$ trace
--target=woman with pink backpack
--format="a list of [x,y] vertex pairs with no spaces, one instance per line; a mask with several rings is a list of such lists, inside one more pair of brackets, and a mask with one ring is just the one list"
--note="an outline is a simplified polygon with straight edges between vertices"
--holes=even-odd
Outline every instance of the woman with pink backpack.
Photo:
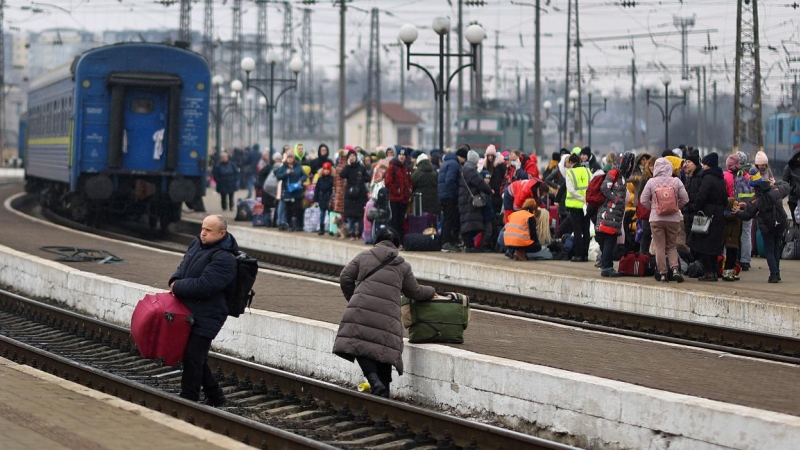
[[[658,158],[655,162],[653,170],[653,177],[648,180],[640,196],[641,203],[646,207],[652,209],[649,218],[658,271],[655,276],[658,281],[668,282],[668,269],[672,279],[680,283],[683,279],[679,267],[679,260],[677,250],[677,239],[679,228],[683,225],[680,209],[689,202],[688,194],[682,182],[677,178],[673,177],[673,166],[666,158]],[[667,268],[667,257],[671,266]]]

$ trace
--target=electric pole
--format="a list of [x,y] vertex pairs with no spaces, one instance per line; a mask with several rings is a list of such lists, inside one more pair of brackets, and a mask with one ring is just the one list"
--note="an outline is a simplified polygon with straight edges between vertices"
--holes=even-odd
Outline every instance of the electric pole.
[[580,69],[580,47],[582,46],[579,35],[579,23],[578,0],[569,0],[568,9],[567,57],[565,90],[564,103],[564,115],[562,123],[566,125],[568,121],[569,112],[571,101],[569,94],[571,89],[575,89],[578,94],[573,111],[573,127],[569,135],[570,145],[574,144],[574,132],[578,133],[580,145],[583,146],[582,123],[582,119],[580,111],[582,106],[581,67]]
[[346,0],[338,0],[340,8],[340,26],[339,45],[340,49],[339,60],[339,93],[338,116],[338,131],[339,149],[344,149],[345,145],[345,126],[346,80],[346,75],[345,58],[346,54],[345,41],[345,34],[346,28],[345,24],[346,12]]
[[[370,40],[368,64],[368,83],[366,97],[366,136],[365,145],[368,148],[374,148],[382,141],[381,128],[381,104],[380,61],[380,44],[379,21],[379,8],[371,8]],[[372,136],[373,123],[376,125],[376,142],[373,146]]]
[[673,22],[676,28],[680,29],[682,44],[682,70],[681,75],[682,79],[688,79],[689,74],[688,59],[688,32],[690,27],[694,27],[695,23],[695,17],[683,18],[677,16],[673,16]]
[[499,44],[499,39],[500,31],[495,29],[495,44],[493,47],[495,51],[495,62],[494,66],[495,80],[495,98],[500,99],[501,95],[500,68],[500,50],[507,48]]
[[210,67],[212,74],[215,74],[214,45],[214,38],[213,34],[214,22],[214,15],[213,0],[205,0],[204,5],[204,22],[203,45],[202,53]]
[[[0,157],[4,154],[5,147],[6,129],[5,102],[4,53],[4,20],[4,0],[0,0]],[[0,161],[0,164],[4,165],[4,161]],[[21,157],[24,155],[19,155],[17,156]],[[22,136],[19,137],[21,140]]]
[[191,44],[191,0],[180,0],[180,17],[179,40]]
[[541,90],[541,69],[540,46],[541,29],[540,10],[540,4],[541,0],[536,0],[535,7],[535,67],[534,96],[534,144],[536,152],[541,152],[544,156],[548,153],[544,151],[542,130],[541,109],[542,105]]
[[300,111],[302,128],[312,135],[316,132],[315,116],[314,93],[313,67],[312,48],[311,17],[312,9],[302,9],[303,13],[301,51],[301,58],[303,62],[303,68],[300,74]]
[[[293,49],[292,5],[286,0],[283,4],[284,11],[283,32],[283,68],[282,72],[283,78],[287,79],[291,76],[289,66],[292,57]],[[296,119],[295,109],[296,97],[293,90],[286,93],[286,99],[284,100],[281,117],[282,127],[282,136],[285,140],[294,136],[294,126]]]
[[230,63],[230,75],[229,80],[234,80],[239,78],[241,59],[242,61],[242,40],[243,36],[242,31],[242,23],[241,19],[242,5],[242,0],[234,0],[232,8],[232,22],[233,27],[232,42],[232,47]]
[[758,27],[757,0],[738,0],[737,19],[737,35],[735,77],[734,108],[734,128],[733,151],[738,152],[741,145],[747,145],[746,151],[753,153],[763,150],[760,61]]
[[[463,53],[463,0],[458,0],[458,24],[457,28],[458,48],[458,67],[463,67],[462,55]],[[457,77],[458,79],[458,97],[457,114],[460,115],[463,108],[463,74],[460,70]]]
[[[631,95],[632,119],[631,125],[632,145],[632,149],[636,148],[637,134],[637,118],[636,101],[637,71],[634,57],[631,61],[631,79],[632,83],[631,88],[632,88]],[[647,149],[647,142],[644,142],[645,152]]]

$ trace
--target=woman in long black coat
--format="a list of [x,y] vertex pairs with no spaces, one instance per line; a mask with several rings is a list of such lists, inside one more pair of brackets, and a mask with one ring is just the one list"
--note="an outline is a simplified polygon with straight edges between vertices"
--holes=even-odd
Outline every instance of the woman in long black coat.
[[438,216],[441,210],[438,195],[438,176],[426,154],[422,153],[417,157],[417,168],[413,171],[412,176],[413,193],[421,192],[422,198],[422,211],[428,213]]
[[364,167],[358,160],[357,152],[352,151],[347,154],[347,164],[341,171],[341,178],[346,181],[346,185],[344,189],[344,216],[347,220],[349,233],[352,240],[358,240],[362,234],[364,210],[367,202],[367,190],[366,185],[368,178]]
[[685,187],[690,200],[688,204],[683,207],[682,210],[684,221],[684,230],[687,236],[689,235],[694,216],[697,211],[696,203],[699,193],[703,170],[700,161],[699,153],[693,152],[686,156],[684,167],[684,172],[685,176],[684,181]]
[[492,190],[487,183],[484,182],[477,170],[477,164],[480,158],[478,154],[474,150],[470,150],[468,154],[467,159],[463,166],[462,177],[459,181],[459,198],[460,228],[465,247],[465,252],[472,253],[480,251],[474,247],[474,239],[478,233],[484,230],[484,223],[483,208],[472,206],[473,197],[482,196],[487,204],[491,201]]
[[708,217],[712,218],[708,234],[691,233],[688,244],[692,251],[697,253],[704,266],[705,275],[700,277],[698,281],[717,281],[717,275],[718,267],[717,258],[722,252],[724,243],[723,234],[725,223],[724,212],[727,205],[727,191],[722,170],[718,166],[718,153],[711,153],[702,159],[702,165],[703,171],[700,176],[700,183],[698,191],[692,199],[690,192],[689,212],[696,214],[701,211]]

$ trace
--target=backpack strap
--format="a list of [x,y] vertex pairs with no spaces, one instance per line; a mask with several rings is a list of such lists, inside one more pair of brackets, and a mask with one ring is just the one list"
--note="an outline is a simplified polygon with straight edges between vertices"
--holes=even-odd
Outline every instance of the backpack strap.
[[368,278],[378,271],[392,262],[398,255],[393,255],[376,267],[366,274],[363,279],[357,281],[357,285],[361,284],[362,283]]

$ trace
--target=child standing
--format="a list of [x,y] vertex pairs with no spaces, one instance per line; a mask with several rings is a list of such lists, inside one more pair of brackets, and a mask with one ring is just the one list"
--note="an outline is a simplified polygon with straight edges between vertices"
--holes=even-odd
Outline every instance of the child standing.
[[738,281],[739,279],[735,272],[735,268],[740,247],[740,241],[742,230],[742,222],[733,211],[739,209],[739,202],[731,196],[728,200],[728,205],[725,211],[725,226],[723,234],[725,245],[725,261],[722,278],[725,281]]
[[316,187],[314,191],[314,202],[317,203],[320,209],[320,219],[318,235],[325,235],[325,219],[328,215],[329,203],[332,196],[334,180],[332,174],[332,166],[331,162],[327,161],[322,164],[321,170],[316,175],[314,181]]

